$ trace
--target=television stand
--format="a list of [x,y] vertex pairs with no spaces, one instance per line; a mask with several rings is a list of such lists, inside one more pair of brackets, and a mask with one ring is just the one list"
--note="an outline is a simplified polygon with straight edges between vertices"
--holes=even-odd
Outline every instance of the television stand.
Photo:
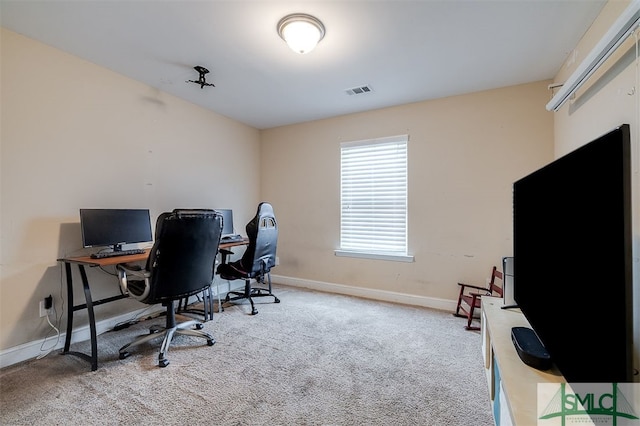
[[535,369],[525,364],[518,355],[511,338],[512,327],[526,327],[530,328],[530,324],[519,310],[511,309],[501,309],[503,302],[502,298],[482,296],[481,321],[482,345],[485,371],[487,376],[489,391],[495,422],[500,425],[534,425],[538,423],[537,406],[537,383],[562,383],[567,382],[554,366],[545,371]]

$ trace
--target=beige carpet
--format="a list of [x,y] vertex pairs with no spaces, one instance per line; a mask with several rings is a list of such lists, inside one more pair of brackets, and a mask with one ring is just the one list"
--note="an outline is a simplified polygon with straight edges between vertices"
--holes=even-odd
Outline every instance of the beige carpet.
[[[124,330],[102,334],[98,337],[99,369],[91,373],[87,361],[55,352],[40,360],[29,361],[0,370],[0,425],[57,425],[78,424],[121,425],[154,425],[203,424],[230,425],[493,425],[487,383],[484,375],[479,334],[463,330],[464,320],[445,312],[274,285],[274,291],[283,302],[274,305],[271,298],[257,299],[258,316],[250,316],[249,304],[231,305],[204,326],[218,340],[214,346],[207,346],[206,341],[187,336],[176,336],[168,354],[170,366],[157,368],[158,343],[154,342],[139,347],[125,360],[118,360],[118,348],[165,318],[144,321]],[[89,351],[88,342],[72,345],[72,350]]]

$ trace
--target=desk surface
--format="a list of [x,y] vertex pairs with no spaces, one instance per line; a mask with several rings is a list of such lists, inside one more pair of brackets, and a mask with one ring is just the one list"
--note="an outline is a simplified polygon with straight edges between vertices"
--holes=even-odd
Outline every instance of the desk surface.
[[219,247],[219,249],[231,248],[232,247],[244,245],[248,245],[249,243],[249,239],[245,237],[241,240],[236,241],[224,242],[220,242]]
[[[63,262],[81,264],[89,266],[103,266],[142,261],[146,260],[151,249],[145,249],[145,253],[141,254],[128,255],[124,256],[117,256],[98,259],[92,258],[89,256],[65,257],[57,260]],[[219,243],[219,249],[229,248],[237,246],[246,245],[250,242],[248,238],[244,238],[243,240],[223,243]]]
[[82,264],[90,266],[104,266],[141,261],[145,261],[147,258],[151,249],[145,249],[144,254],[138,254],[121,256],[117,256],[97,259],[89,256],[68,257],[59,259],[57,260],[62,262]]

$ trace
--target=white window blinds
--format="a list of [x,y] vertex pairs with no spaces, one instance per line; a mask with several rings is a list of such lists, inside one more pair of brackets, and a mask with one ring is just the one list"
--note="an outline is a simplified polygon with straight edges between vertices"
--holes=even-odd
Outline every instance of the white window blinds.
[[407,251],[407,151],[408,135],[353,142],[341,143],[341,236],[340,240],[341,250],[371,253],[383,253],[405,255]]

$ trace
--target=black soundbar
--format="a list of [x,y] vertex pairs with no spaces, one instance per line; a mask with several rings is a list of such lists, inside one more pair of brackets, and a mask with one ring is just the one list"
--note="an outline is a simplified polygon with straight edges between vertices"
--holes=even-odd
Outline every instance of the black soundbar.
[[512,327],[511,334],[512,341],[519,356],[524,363],[538,370],[549,370],[552,366],[551,357],[544,347],[535,333],[531,328],[523,327]]

